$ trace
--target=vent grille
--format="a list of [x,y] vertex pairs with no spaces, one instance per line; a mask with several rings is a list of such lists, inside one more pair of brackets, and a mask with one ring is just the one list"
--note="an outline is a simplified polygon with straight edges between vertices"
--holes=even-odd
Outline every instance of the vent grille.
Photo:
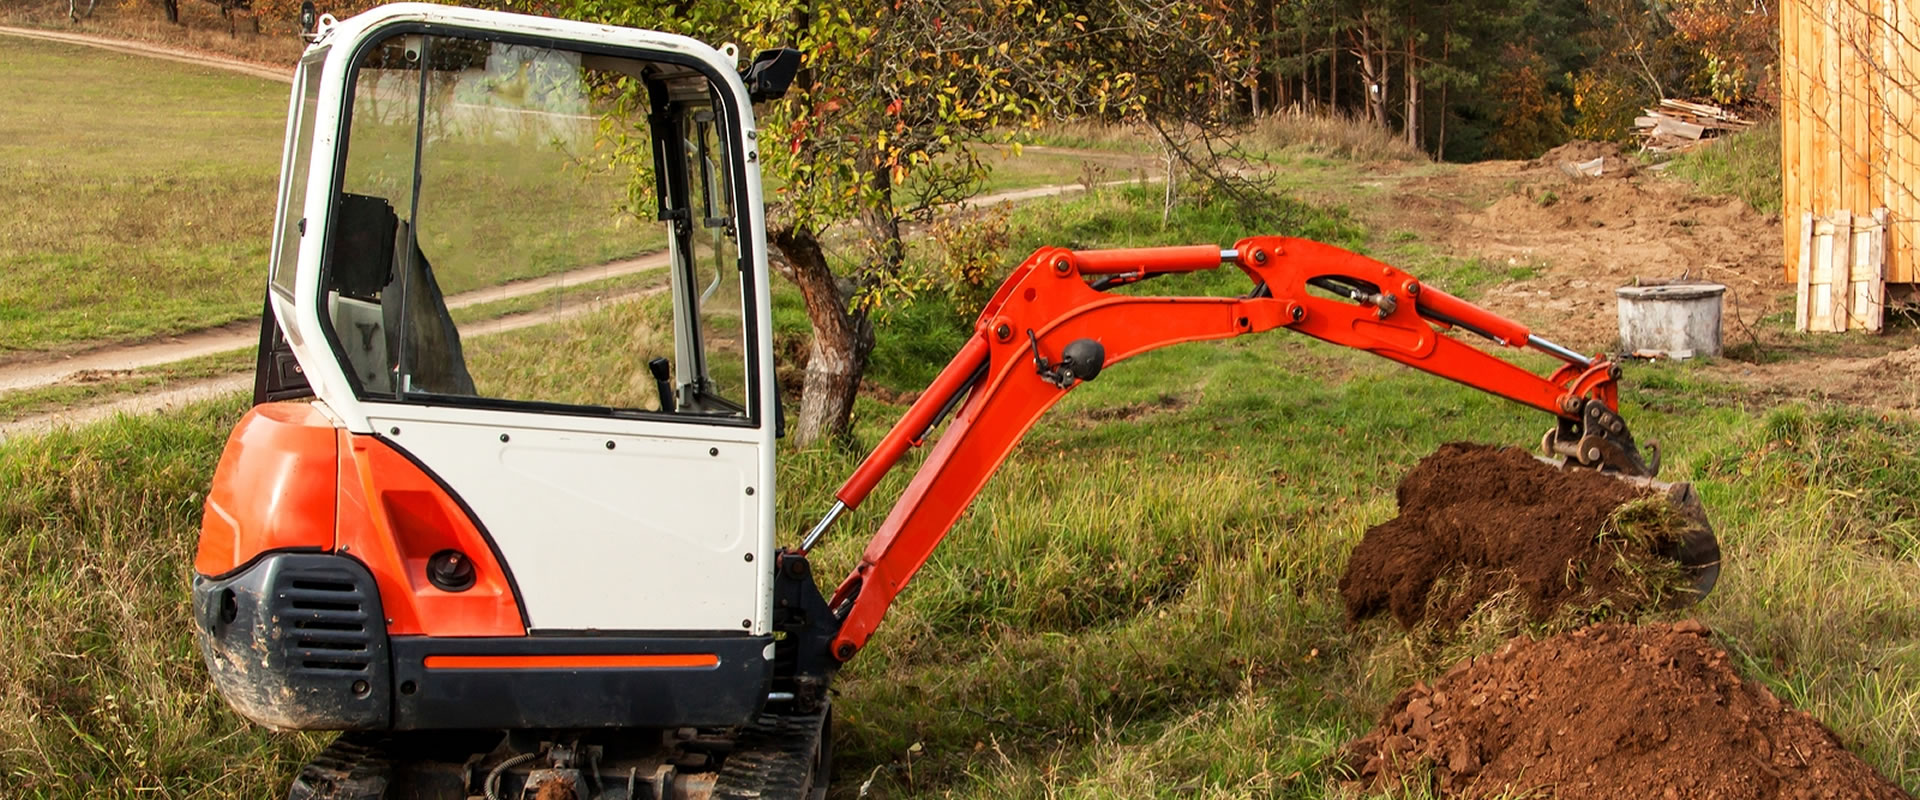
[[296,671],[338,675],[364,675],[370,673],[372,662],[366,598],[352,580],[344,576],[337,580],[314,576],[301,576],[289,581],[277,599],[279,619],[289,627],[284,653],[288,666]]

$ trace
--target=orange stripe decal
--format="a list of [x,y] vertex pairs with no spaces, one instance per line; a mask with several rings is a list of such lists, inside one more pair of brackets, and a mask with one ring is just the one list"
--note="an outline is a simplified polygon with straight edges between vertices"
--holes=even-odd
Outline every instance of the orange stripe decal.
[[607,668],[710,668],[718,665],[719,659],[715,654],[605,654],[601,655],[430,655],[423,660],[426,669],[584,669]]

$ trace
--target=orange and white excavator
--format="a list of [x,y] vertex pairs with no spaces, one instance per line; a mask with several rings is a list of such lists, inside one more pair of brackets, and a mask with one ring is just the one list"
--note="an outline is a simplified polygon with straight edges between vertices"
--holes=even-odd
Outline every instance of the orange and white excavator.
[[[742,71],[735,53],[669,34],[443,6],[401,3],[318,24],[294,80],[253,407],[230,436],[208,497],[191,594],[199,644],[215,684],[239,714],[270,728],[345,732],[294,778],[290,798],[620,800],[824,796],[831,762],[831,680],[867,643],[893,602],[1027,430],[1069,391],[1129,357],[1163,346],[1285,329],[1367,352],[1508,398],[1550,416],[1545,451],[1574,466],[1652,479],[1658,450],[1639,447],[1618,412],[1618,365],[1560,346],[1383,263],[1314,241],[1258,235],[1232,244],[1120,250],[1039,249],[1010,273],[957,354],[835,495],[829,511],[789,548],[776,544],[774,450],[779,430],[761,176],[754,102],[782,95],[800,63],[795,50],[764,51]],[[589,372],[569,361],[565,325],[518,329],[450,311],[447,292],[554,265],[608,234],[665,236],[664,280],[593,310],[632,354]],[[560,210],[597,188],[572,165],[609,140],[653,156],[652,225],[595,229]],[[852,572],[828,595],[817,589],[807,554],[842,513],[861,505],[906,452],[933,442]],[[1231,266],[1250,281],[1241,296],[1159,297],[1124,288],[1155,277]],[[1554,355],[1562,365],[1544,378],[1463,342],[1459,333]],[[1718,547],[1704,528],[1673,553],[1706,592],[1717,574]]]

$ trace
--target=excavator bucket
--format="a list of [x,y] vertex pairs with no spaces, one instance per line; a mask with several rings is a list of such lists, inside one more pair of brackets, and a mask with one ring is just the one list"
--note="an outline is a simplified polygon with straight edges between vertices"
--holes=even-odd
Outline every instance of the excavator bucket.
[[1669,608],[1679,608],[1693,604],[1708,595],[1716,583],[1721,567],[1720,547],[1702,502],[1690,482],[1668,483],[1646,477],[1612,473],[1616,478],[1664,495],[1669,507],[1685,524],[1682,532],[1661,555],[1679,563],[1688,578],[1687,591],[1677,593],[1668,603]]
[[1578,401],[1541,439],[1542,459],[1555,464],[1564,463],[1549,456],[1559,456],[1566,464],[1592,468],[1647,490],[1661,493],[1685,527],[1662,555],[1680,564],[1688,577],[1690,592],[1679,593],[1669,604],[1681,608],[1705,597],[1717,582],[1722,554],[1702,501],[1689,483],[1670,483],[1656,480],[1661,464],[1658,443],[1647,441],[1642,452],[1617,410],[1598,396]]

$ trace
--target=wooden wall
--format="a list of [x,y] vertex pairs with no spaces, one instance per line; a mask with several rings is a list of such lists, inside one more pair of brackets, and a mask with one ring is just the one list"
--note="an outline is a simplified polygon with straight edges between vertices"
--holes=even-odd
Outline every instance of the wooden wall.
[[1875,208],[1888,207],[1890,238],[1886,255],[1888,283],[1920,283],[1920,264],[1916,264],[1916,219],[1920,219],[1920,104],[1915,102],[1920,76],[1920,0],[1781,0],[1780,13],[1782,36],[1780,57],[1784,247],[1787,280],[1796,282],[1803,213],[1820,218],[1842,210],[1870,218]]

